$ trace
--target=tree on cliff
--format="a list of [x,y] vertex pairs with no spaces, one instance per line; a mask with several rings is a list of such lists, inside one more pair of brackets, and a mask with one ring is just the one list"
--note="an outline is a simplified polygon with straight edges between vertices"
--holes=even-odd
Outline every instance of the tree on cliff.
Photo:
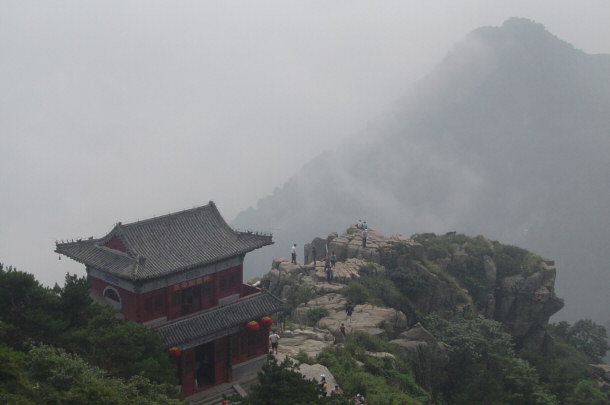
[[448,374],[447,383],[442,392],[449,403],[480,404],[496,403],[522,405],[528,405],[557,404],[554,396],[539,384],[539,378],[535,369],[526,361],[517,357],[513,348],[512,337],[503,330],[502,324],[492,320],[476,317],[472,319],[457,318],[452,320],[445,320],[433,314],[425,318],[425,325],[434,335],[448,346],[450,362],[447,368]]
[[607,332],[604,326],[600,325],[589,319],[578,320],[574,325],[570,325],[568,322],[562,321],[556,324],[550,325],[552,331],[556,335],[566,340],[571,345],[588,356],[598,361],[605,356],[609,348],[607,336]]

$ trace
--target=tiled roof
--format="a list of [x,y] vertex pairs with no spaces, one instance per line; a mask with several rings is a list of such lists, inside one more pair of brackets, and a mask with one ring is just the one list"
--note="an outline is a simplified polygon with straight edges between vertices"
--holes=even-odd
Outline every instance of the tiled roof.
[[164,324],[155,328],[165,341],[167,347],[177,346],[183,349],[195,346],[229,334],[242,328],[248,321],[261,319],[260,317],[273,314],[283,309],[282,300],[267,292],[262,292],[247,297],[226,305],[218,307]]
[[[156,278],[172,273],[197,267],[247,253],[253,250],[273,243],[271,236],[244,232],[237,232],[230,228],[221,216],[214,203],[210,201],[209,205],[129,224],[118,223],[109,234],[99,239],[81,240],[69,243],[57,243],[55,251],[87,265],[112,274],[118,277],[135,280]],[[126,253],[103,246],[115,236],[126,249]]]

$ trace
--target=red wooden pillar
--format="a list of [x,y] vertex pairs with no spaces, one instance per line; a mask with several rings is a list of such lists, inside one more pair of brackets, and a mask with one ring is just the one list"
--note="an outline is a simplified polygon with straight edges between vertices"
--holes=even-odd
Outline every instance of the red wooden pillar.
[[192,348],[186,350],[182,352],[182,382],[183,382],[181,391],[184,396],[192,395],[195,391],[195,352]]
[[229,381],[228,375],[227,358],[228,355],[227,350],[228,352],[227,338],[226,337],[215,340],[214,344],[215,356],[214,354],[215,362],[215,384],[223,383]]

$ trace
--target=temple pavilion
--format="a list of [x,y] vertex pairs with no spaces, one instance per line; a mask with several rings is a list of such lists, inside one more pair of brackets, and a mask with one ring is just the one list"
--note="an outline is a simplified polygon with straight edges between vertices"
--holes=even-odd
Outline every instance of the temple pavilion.
[[189,395],[222,383],[240,379],[256,372],[266,360],[270,322],[269,316],[282,310],[282,302],[275,296],[243,283],[243,264],[246,253],[273,243],[271,235],[235,231],[225,222],[214,203],[208,205],[128,224],[119,223],[103,238],[56,244],[56,252],[69,257],[85,265],[93,296],[119,310],[126,320],[137,322],[155,329],[165,341],[168,352],[173,358],[183,394]]

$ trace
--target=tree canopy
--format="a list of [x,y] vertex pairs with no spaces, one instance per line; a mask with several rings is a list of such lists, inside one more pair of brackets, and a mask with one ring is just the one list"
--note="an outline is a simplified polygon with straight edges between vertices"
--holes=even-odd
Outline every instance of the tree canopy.
[[[121,320],[114,309],[93,303],[89,296],[89,286],[86,278],[68,274],[63,287],[48,288],[39,284],[32,275],[0,264],[0,352],[2,357],[0,372],[6,378],[2,386],[2,398],[9,403],[41,402],[45,403],[179,403],[175,398],[179,397],[173,387],[176,382],[175,369],[164,350],[162,340],[155,332],[135,323]],[[96,397],[96,401],[80,401],[87,396]],[[161,398],[159,402],[154,402],[153,397]],[[151,393],[142,396],[140,391]],[[29,400],[21,401],[22,397]]]

